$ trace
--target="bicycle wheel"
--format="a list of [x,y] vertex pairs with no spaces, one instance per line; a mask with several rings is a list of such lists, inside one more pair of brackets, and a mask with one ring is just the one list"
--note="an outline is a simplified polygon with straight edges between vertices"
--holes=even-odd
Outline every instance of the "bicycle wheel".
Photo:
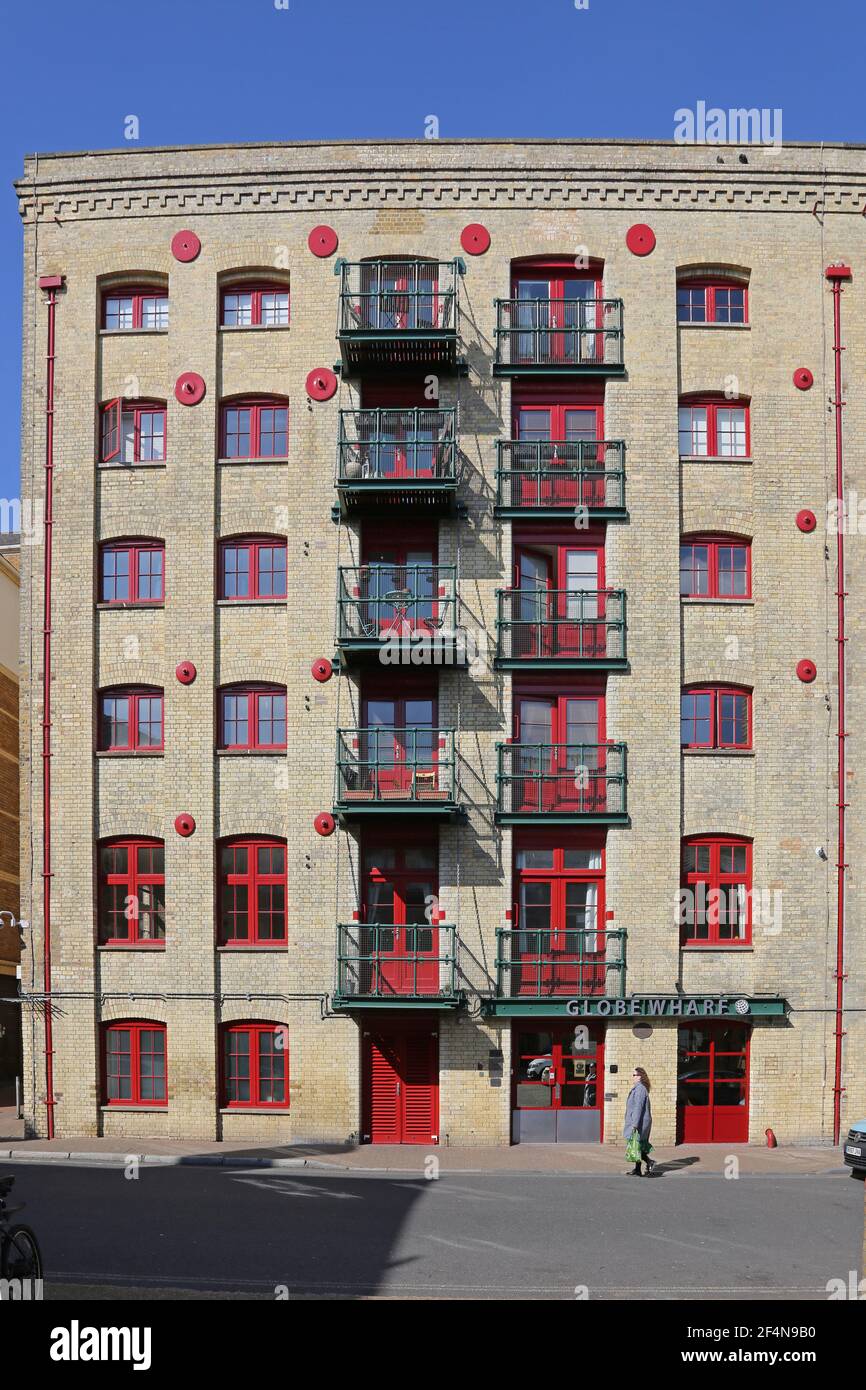
[[18,1224],[10,1227],[4,1237],[0,1259],[0,1266],[4,1279],[41,1280],[43,1276],[42,1258],[35,1235],[29,1226]]

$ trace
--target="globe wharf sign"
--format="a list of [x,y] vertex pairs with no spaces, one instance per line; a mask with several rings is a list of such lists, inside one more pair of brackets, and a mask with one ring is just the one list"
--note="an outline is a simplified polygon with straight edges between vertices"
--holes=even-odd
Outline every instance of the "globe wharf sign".
[[788,1009],[786,1001],[778,997],[754,999],[737,996],[658,996],[634,995],[628,998],[588,997],[568,999],[564,1005],[564,1013],[577,1017],[641,1018],[733,1018],[785,1016]]

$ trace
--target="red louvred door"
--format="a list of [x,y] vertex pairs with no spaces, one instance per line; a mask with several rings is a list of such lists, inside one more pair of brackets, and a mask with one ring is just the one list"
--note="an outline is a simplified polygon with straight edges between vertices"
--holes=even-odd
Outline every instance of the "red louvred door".
[[372,1033],[364,1035],[364,1088],[363,1141],[373,1143],[438,1143],[438,1034],[429,1032],[429,1025],[397,1033]]

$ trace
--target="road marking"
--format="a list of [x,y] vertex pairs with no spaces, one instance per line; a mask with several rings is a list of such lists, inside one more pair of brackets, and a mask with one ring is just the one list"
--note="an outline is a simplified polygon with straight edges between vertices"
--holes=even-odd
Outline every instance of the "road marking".
[[283,1179],[279,1184],[269,1183],[256,1178],[244,1178],[238,1177],[234,1180],[244,1185],[253,1186],[278,1195],[293,1197],[312,1197],[321,1196],[336,1200],[363,1200],[360,1193],[351,1193],[343,1191],[337,1191],[324,1187],[317,1186],[309,1182],[299,1182],[293,1179]]

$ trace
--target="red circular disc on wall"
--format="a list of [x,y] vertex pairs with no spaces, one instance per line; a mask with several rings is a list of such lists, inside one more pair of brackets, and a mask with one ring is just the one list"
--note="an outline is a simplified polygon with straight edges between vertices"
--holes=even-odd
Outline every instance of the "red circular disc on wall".
[[333,669],[331,661],[325,658],[318,658],[312,663],[311,672],[315,680],[319,682],[325,682],[331,678]]
[[815,530],[817,523],[817,519],[815,513],[808,509],[804,509],[798,512],[796,519],[796,523],[801,532],[810,533]]
[[201,242],[197,235],[189,230],[182,230],[175,234],[171,242],[171,251],[176,260],[183,263],[191,262],[199,255],[201,248]]
[[196,823],[193,817],[188,813],[181,813],[176,818],[174,824],[177,833],[183,837],[188,837],[192,835],[196,828]]
[[802,391],[808,390],[812,387],[814,380],[813,374],[808,368],[802,367],[795,370],[793,377],[793,381],[796,388]]
[[469,224],[462,231],[460,241],[462,249],[471,255],[482,255],[489,249],[491,242],[491,237],[487,228],[481,224]]
[[193,372],[184,372],[178,378],[175,385],[175,396],[180,403],[189,406],[198,404],[205,397],[206,387],[203,377]]
[[322,812],[315,817],[314,826],[318,834],[325,837],[329,836],[334,832],[336,823],[333,815],[327,812]]
[[331,398],[337,390],[337,378],[334,372],[328,368],[321,367],[312,370],[306,377],[306,389],[308,396],[316,400],[323,401]]
[[810,683],[815,680],[817,673],[817,669],[815,663],[808,659],[804,659],[797,663],[796,671],[798,678],[805,683]]
[[308,237],[308,246],[314,255],[323,258],[332,255],[338,247],[339,242],[337,234],[330,226],[322,224],[313,228]]
[[194,682],[197,672],[195,665],[189,661],[182,661],[176,668],[176,676],[179,682],[185,685],[188,685]]
[[656,237],[651,227],[646,224],[634,224],[628,231],[626,235],[626,246],[635,256],[645,256],[651,253],[656,246]]

